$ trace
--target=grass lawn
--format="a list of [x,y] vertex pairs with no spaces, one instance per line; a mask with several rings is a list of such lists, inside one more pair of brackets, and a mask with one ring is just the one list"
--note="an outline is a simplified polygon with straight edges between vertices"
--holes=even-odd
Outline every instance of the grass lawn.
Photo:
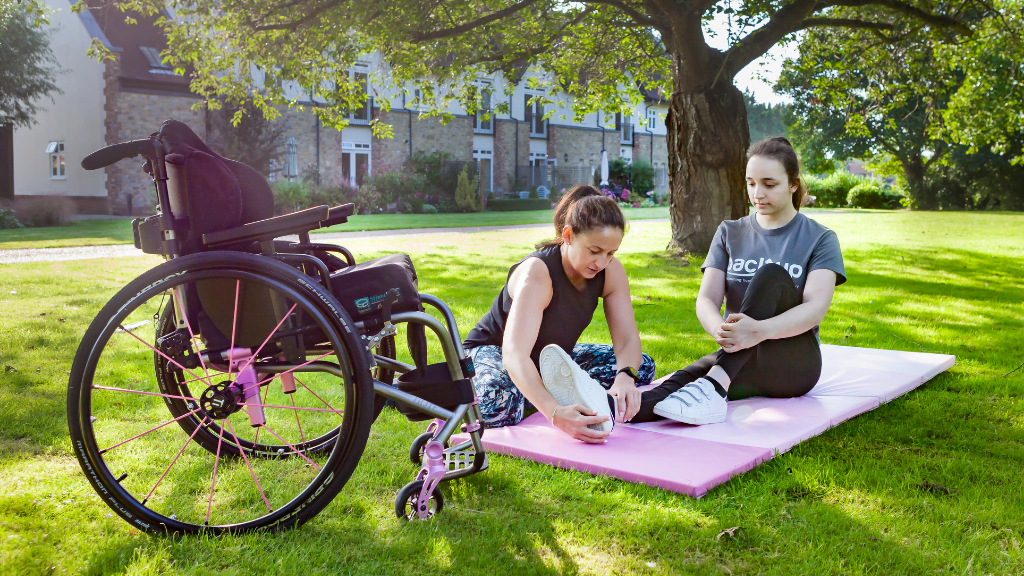
[[[101,305],[129,279],[159,262],[153,257],[0,266],[0,363],[17,369],[0,373],[0,564],[3,574],[511,574],[1024,574],[1024,401],[1024,370],[1002,378],[1024,358],[1024,214],[827,211],[812,216],[839,233],[850,280],[840,288],[820,333],[824,343],[955,354],[958,365],[911,393],[839,426],[716,488],[698,500],[658,489],[495,455],[488,471],[444,485],[445,512],[428,523],[402,523],[392,513],[394,495],[416,472],[407,459],[408,444],[421,429],[388,409],[374,426],[367,450],[350,482],[331,506],[298,531],[237,537],[169,539],[138,534],[108,510],[89,487],[70,449],[65,416],[66,377],[78,341]],[[637,222],[619,252],[628,272],[644,347],[657,361],[659,375],[680,367],[713,349],[692,312],[700,277],[698,260],[687,266],[660,256],[669,236],[668,222]],[[347,244],[361,259],[396,250],[412,254],[422,287],[451,304],[465,333],[489,306],[509,267],[548,233],[540,229],[453,237],[440,235],[351,241]],[[610,342],[600,309],[583,341]],[[925,481],[951,488],[950,494],[936,494],[920,487]],[[735,539],[718,536],[723,530],[739,526]]]
[[[352,217],[344,224],[315,231],[314,233],[421,228],[447,228],[545,223],[552,220],[552,210],[535,210],[533,211],[436,214],[413,214],[357,215]],[[0,230],[0,249],[27,248],[42,248],[91,245],[129,244],[134,241],[130,219],[96,219],[75,221],[68,227],[29,228],[13,230]],[[668,207],[631,209],[623,210],[630,220],[669,218]]]

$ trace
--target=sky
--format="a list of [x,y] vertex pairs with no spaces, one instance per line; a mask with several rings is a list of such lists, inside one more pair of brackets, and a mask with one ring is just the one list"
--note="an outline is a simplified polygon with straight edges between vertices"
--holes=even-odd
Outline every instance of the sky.
[[[735,78],[735,85],[742,91],[752,92],[757,102],[774,104],[787,103],[791,101],[790,97],[774,94],[772,87],[780,74],[784,58],[794,58],[798,55],[797,42],[793,41],[786,46],[777,44],[762,57],[754,61],[738,73]],[[727,48],[728,22],[726,15],[720,13],[710,24],[705,26],[705,34],[706,40],[710,46],[723,50]]]

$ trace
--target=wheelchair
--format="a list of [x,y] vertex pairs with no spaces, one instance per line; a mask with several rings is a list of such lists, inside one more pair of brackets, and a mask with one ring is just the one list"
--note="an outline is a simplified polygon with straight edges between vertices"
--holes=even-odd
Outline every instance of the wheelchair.
[[[410,458],[420,471],[397,494],[394,511],[399,518],[427,520],[443,510],[439,483],[485,470],[488,462],[482,444],[483,422],[471,383],[474,367],[464,352],[454,316],[444,301],[420,291],[411,258],[401,253],[359,263],[345,247],[310,241],[310,230],[343,223],[354,213],[353,205],[321,206],[274,217],[271,187],[258,171],[217,155],[182,122],[167,121],[148,138],[108,146],[84,158],[82,168],[93,170],[141,155],[159,200],[155,215],[133,220],[135,247],[166,260],[126,285],[103,307],[84,335],[73,362],[68,389],[68,421],[73,449],[89,482],[109,508],[138,529],[159,534],[244,532],[297,527],[320,513],[344,487],[361,459],[373,424],[389,398],[410,421],[431,421],[410,447]],[[412,365],[396,360],[397,326],[404,324]],[[439,339],[445,362],[428,364],[426,331]],[[461,430],[469,440],[450,446],[450,436]],[[436,309],[443,322],[424,308]]]

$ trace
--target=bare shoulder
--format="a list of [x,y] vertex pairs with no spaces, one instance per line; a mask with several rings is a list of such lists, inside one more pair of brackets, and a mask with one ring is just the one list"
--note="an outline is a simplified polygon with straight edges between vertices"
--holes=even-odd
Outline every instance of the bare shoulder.
[[509,295],[515,300],[520,294],[528,293],[533,297],[547,295],[549,300],[552,289],[552,282],[546,265],[540,258],[532,257],[523,261],[510,276],[508,284]]
[[605,269],[605,282],[602,297],[605,297],[616,292],[624,290],[628,293],[629,287],[629,283],[627,274],[621,262],[616,258],[612,258]]

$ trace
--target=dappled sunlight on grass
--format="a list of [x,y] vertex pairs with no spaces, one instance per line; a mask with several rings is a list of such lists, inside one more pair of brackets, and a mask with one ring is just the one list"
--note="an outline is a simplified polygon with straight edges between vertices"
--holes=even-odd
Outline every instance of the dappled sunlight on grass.
[[[366,452],[348,485],[325,511],[298,531],[232,537],[167,539],[142,536],[109,512],[87,484],[70,450],[65,413],[67,371],[82,334],[100,307],[121,286],[160,260],[152,257],[0,266],[0,363],[15,370],[0,373],[0,555],[6,574],[73,573],[98,574],[265,574],[558,573],[817,574],[1024,573],[1024,492],[1019,474],[1024,455],[1024,372],[1001,378],[1024,359],[1024,215],[850,211],[812,211],[808,214],[838,231],[850,280],[840,288],[820,331],[823,343],[957,354],[957,365],[917,390],[834,428],[735,478],[697,500],[651,487],[549,467],[516,458],[492,456],[488,471],[444,486],[445,511],[429,523],[398,523],[392,511],[394,495],[417,471],[407,458],[409,441],[424,428],[387,409],[374,425]],[[489,307],[511,266],[551,233],[540,228],[496,233],[368,238],[345,243],[362,260],[397,250],[412,254],[422,289],[450,303],[464,335]],[[662,376],[715,349],[694,316],[693,303],[701,278],[699,257],[686,266],[662,253],[670,231],[667,223],[634,222],[619,255],[630,275],[634,309],[645,346]],[[154,425],[168,418],[159,403],[135,401],[110,407],[110,443],[131,435],[143,418]],[[245,467],[228,467],[223,487],[235,512],[262,502],[245,483]],[[127,448],[124,458],[140,459],[179,438],[168,432]],[[181,482],[170,495],[189,502],[202,502],[204,468],[196,467],[194,483]],[[583,341],[611,342],[600,307]],[[140,385],[153,375],[124,371],[117,377]],[[441,360],[440,346],[430,338],[430,359]]]

